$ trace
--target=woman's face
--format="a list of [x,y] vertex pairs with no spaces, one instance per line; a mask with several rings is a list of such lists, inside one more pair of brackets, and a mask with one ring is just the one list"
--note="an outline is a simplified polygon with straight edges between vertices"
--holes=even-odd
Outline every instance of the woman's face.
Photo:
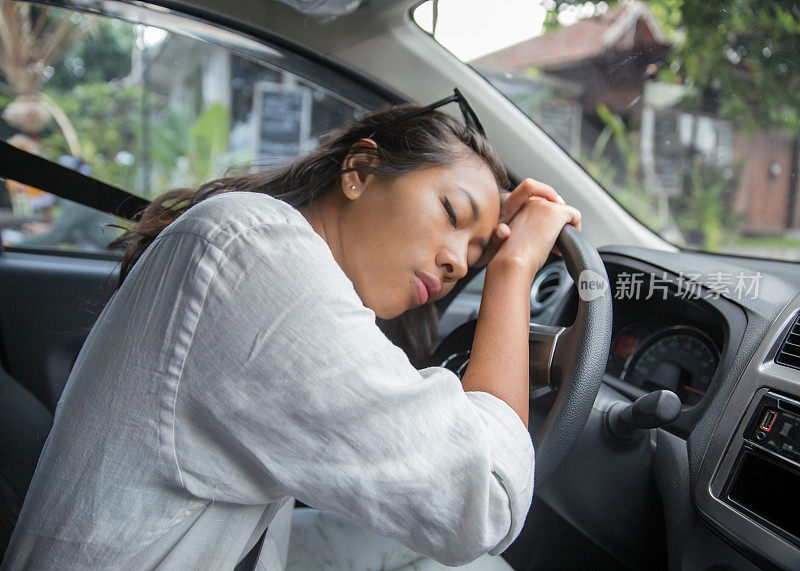
[[390,179],[369,174],[344,180],[346,200],[340,214],[338,261],[354,285],[364,304],[382,318],[392,318],[416,306],[442,298],[481,256],[498,221],[500,206],[498,187],[490,169],[479,157],[469,154],[451,165],[422,167],[400,177]]

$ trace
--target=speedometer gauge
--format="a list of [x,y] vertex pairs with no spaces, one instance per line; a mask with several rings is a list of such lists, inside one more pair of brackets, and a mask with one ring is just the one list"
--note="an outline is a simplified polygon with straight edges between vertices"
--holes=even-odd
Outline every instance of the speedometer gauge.
[[626,364],[621,379],[627,382],[648,391],[667,389],[675,392],[686,406],[694,405],[702,399],[707,390],[719,360],[719,354],[713,342],[705,333],[692,327],[676,326],[659,331],[643,343],[631,356]]

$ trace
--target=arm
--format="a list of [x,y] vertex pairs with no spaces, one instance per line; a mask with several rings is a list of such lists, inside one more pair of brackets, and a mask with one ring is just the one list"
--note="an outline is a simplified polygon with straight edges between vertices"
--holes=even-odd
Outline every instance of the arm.
[[[241,232],[226,248],[207,285],[193,283],[193,298],[185,305],[196,313],[179,379],[171,379],[165,402],[172,403],[161,434],[168,436],[163,449],[169,480],[197,497],[246,504],[265,504],[288,494],[314,507],[333,510],[378,533],[396,538],[411,548],[450,565],[465,563],[488,551],[496,553],[506,548],[519,533],[530,505],[533,482],[533,450],[529,434],[513,410],[495,396],[482,392],[465,393],[457,377],[445,369],[433,368],[418,372],[375,326],[374,314],[363,306],[323,242],[308,226],[273,224]],[[153,249],[150,257],[175,258],[173,251]],[[227,197],[226,211],[232,211],[244,197]]]
[[567,222],[580,228],[580,214],[574,207],[566,206],[552,188],[527,178],[506,200],[505,214],[510,231],[487,267],[481,306],[469,364],[463,379],[464,390],[488,392],[506,402],[519,416],[524,424],[528,426],[529,404],[529,355],[528,342],[530,307],[530,289],[533,278],[544,263],[561,229]]
[[489,393],[506,402],[520,417],[524,424],[528,426],[528,403],[529,399],[528,378],[528,338],[530,307],[530,282],[527,277],[528,271],[513,260],[506,260],[487,267],[479,316],[468,367],[462,382],[465,391],[480,391]]

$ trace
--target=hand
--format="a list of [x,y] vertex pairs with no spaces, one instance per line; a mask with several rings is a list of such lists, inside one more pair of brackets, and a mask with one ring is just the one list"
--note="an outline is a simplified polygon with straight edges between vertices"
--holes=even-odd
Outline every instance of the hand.
[[[570,217],[567,222],[573,224],[576,228],[581,229],[581,216],[579,211],[573,207],[567,206],[562,197],[550,186],[528,177],[511,192],[504,193],[501,197],[501,212],[500,221],[493,231],[489,246],[484,254],[474,266],[482,267],[488,264],[494,257],[500,247],[511,235],[511,229],[509,225],[520,211],[524,207],[533,199],[538,199],[564,206],[570,213]],[[546,260],[546,256],[536,268],[534,274]],[[562,225],[553,239],[554,244]]]

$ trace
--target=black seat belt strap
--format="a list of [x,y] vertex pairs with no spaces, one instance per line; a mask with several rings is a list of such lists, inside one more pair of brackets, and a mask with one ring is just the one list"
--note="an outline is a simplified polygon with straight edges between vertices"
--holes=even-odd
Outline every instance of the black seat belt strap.
[[259,539],[244,558],[235,566],[234,571],[251,571],[255,569],[268,529],[267,527],[262,534]]
[[148,201],[118,188],[38,156],[19,149],[0,140],[0,177],[18,182],[87,206],[125,218],[132,219],[148,205]]

